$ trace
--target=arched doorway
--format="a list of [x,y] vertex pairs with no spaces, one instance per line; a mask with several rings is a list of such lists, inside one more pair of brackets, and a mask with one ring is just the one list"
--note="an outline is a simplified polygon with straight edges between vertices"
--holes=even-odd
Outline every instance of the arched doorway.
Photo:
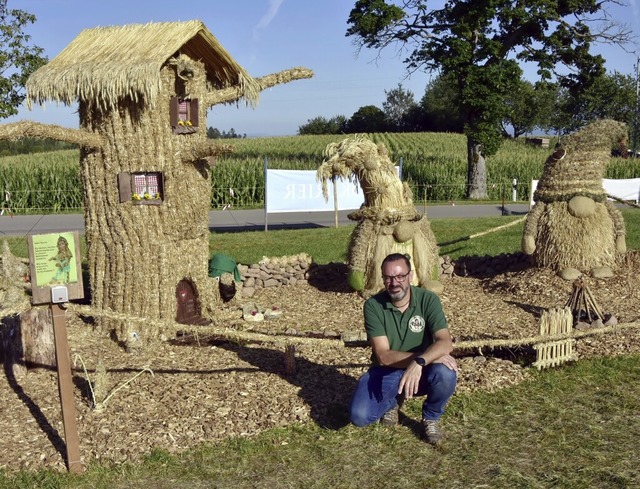
[[210,321],[202,317],[198,295],[194,285],[189,279],[183,279],[178,284],[176,290],[177,307],[176,322],[183,324],[209,324]]

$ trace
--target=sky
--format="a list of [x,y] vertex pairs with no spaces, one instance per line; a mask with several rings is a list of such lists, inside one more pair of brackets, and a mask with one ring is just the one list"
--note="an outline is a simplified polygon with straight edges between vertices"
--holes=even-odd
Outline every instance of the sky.
[[[136,23],[201,20],[233,58],[252,76],[258,77],[301,65],[314,71],[314,77],[270,88],[262,92],[258,106],[254,109],[243,104],[219,105],[208,110],[207,127],[214,127],[222,131],[234,130],[249,137],[295,135],[299,127],[318,116],[329,118],[340,115],[350,118],[361,106],[373,105],[382,108],[386,93],[400,85],[414,94],[416,102],[420,100],[432,75],[422,72],[414,73],[409,78],[402,62],[403,56],[390,48],[380,52],[365,49],[358,53],[352,37],[346,37],[347,21],[355,0],[70,0],[8,0],[8,8],[24,10],[36,16],[36,22],[26,29],[34,44],[43,48],[51,60],[70,43],[81,31],[88,28]],[[51,102],[31,110],[21,107],[19,114],[3,121],[28,120],[76,128],[79,123],[75,106],[68,107]],[[633,75],[639,49],[630,45],[628,53],[618,47],[606,46],[594,50],[605,56],[607,70]],[[613,18],[633,29],[640,43],[640,0],[628,0],[627,5],[610,9]]]

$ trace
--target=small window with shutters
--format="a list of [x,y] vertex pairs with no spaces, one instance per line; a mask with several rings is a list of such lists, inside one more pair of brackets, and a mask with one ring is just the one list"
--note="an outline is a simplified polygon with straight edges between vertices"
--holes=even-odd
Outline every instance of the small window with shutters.
[[199,124],[198,117],[198,99],[186,99],[179,97],[172,97],[170,101],[170,123],[174,133],[177,134],[191,134],[196,132]]
[[120,202],[131,202],[135,204],[160,205],[163,200],[164,182],[162,172],[139,172],[133,173],[123,172],[118,175],[118,180],[119,198]]

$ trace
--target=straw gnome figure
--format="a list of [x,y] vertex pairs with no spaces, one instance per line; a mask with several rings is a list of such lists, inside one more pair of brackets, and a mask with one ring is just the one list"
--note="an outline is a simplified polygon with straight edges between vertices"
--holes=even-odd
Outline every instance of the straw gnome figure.
[[625,226],[621,213],[607,198],[602,182],[612,146],[628,133],[625,125],[612,120],[600,120],[565,138],[557,145],[554,152],[547,160],[534,197],[535,204],[527,218],[522,239],[522,250],[532,256],[536,266],[554,269],[564,279],[572,280],[584,273],[597,277],[612,276],[618,258],[626,253]]
[[360,209],[347,216],[358,223],[351,236],[348,253],[348,280],[351,287],[366,297],[378,292],[383,286],[380,271],[381,262],[388,254],[396,252],[409,255],[414,275],[413,284],[438,292],[442,289],[437,272],[438,262],[438,248],[427,218],[417,213],[412,201],[411,192],[407,184],[400,181],[384,145],[374,143],[363,135],[327,145],[324,152],[325,159],[317,171],[317,178],[322,182],[324,197],[328,198],[327,181],[341,178],[359,182],[364,194],[364,202]]

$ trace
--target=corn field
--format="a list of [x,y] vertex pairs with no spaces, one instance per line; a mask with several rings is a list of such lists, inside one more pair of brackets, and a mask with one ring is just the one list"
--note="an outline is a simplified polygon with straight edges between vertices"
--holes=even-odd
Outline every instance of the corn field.
[[[236,208],[258,208],[264,206],[264,174],[265,160],[271,169],[314,170],[323,162],[322,154],[327,144],[345,139],[345,135],[322,135],[318,136],[298,136],[233,140],[234,153],[220,159],[211,172],[211,207],[215,209],[230,205]],[[81,212],[83,204],[82,186],[79,174],[79,150],[64,150],[54,152],[4,157],[0,158],[0,187],[3,211],[19,214],[43,213]],[[402,166],[402,177],[412,188],[415,204],[464,200],[466,188],[466,140],[463,135],[436,133],[377,133],[368,135],[373,141],[386,145],[393,162]],[[517,180],[517,197],[519,201],[529,201],[530,181],[540,177],[544,163],[551,150],[529,145],[521,140],[507,140],[495,156],[487,158],[487,181],[489,200],[511,200],[513,180]],[[640,160],[612,158],[605,178],[634,178],[640,176]]]

